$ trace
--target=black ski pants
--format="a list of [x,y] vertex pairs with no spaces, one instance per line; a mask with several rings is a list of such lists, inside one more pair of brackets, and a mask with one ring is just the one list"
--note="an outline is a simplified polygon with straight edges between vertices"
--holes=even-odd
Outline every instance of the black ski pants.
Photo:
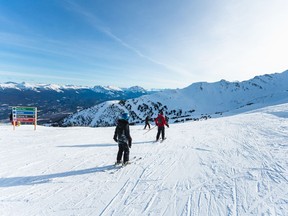
[[149,122],[146,122],[145,125],[144,129],[146,129],[147,125],[148,126],[150,130],[150,126]]
[[118,148],[119,146],[117,157],[117,162],[120,162],[123,155],[123,163],[127,162],[128,160],[129,162],[129,148],[127,143],[118,143]]
[[158,130],[156,138],[157,141],[159,139],[160,135],[161,134],[163,141],[165,137],[165,127],[163,126],[164,127],[159,127],[158,125]]

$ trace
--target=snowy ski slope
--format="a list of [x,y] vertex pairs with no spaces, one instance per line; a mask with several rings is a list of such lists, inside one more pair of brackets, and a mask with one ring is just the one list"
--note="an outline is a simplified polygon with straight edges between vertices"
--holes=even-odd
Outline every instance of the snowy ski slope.
[[116,157],[117,147],[113,140],[114,127],[102,128],[88,128],[82,127],[58,128],[38,127],[35,132],[32,126],[20,126],[14,131],[11,125],[0,125],[0,216],[37,216],[41,215],[64,216],[79,215],[83,216],[106,215],[200,215],[288,215],[288,104],[282,104],[232,116],[204,121],[173,124],[166,130],[167,138],[163,143],[154,143],[156,129],[144,134],[143,126],[131,126],[133,142],[130,157],[142,158],[122,169],[116,170],[111,169]]

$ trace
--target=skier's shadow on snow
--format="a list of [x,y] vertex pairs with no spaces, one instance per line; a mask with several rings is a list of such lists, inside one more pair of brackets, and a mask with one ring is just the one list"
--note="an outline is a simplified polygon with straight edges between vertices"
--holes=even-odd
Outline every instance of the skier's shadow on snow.
[[60,145],[56,147],[71,148],[75,148],[73,147],[77,148],[81,148],[94,147],[107,147],[116,146],[117,144],[118,143],[113,144],[109,143],[110,144],[91,144],[75,145]]
[[115,168],[115,166],[111,165],[106,165],[108,166],[104,166],[91,168],[80,170],[70,171],[59,173],[43,175],[33,176],[10,177],[6,178],[0,178],[0,187],[10,187],[27,185],[42,184],[51,182],[53,179],[58,178],[81,175],[93,173],[103,172],[111,170]]
[[[118,146],[118,144],[117,143],[113,144],[109,143],[110,144],[91,144],[75,145],[60,145],[56,147],[67,148],[81,148],[96,147],[105,147]],[[150,144],[155,142],[153,141],[139,141],[137,142],[132,142],[132,146],[134,144],[138,145],[139,144]]]

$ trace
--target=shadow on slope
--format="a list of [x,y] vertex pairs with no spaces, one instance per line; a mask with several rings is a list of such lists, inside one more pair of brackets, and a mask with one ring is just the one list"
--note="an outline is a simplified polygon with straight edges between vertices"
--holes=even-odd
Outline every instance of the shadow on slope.
[[268,112],[268,113],[276,116],[280,118],[288,118],[288,112]]
[[[275,102],[267,103],[257,103],[250,105],[245,106],[235,109],[225,112],[224,111],[222,116],[213,116],[213,118],[217,118],[221,117],[232,116],[248,112],[255,112],[259,110],[259,109],[263,109],[267,107],[274,106],[278,106],[284,105],[288,103],[288,97],[287,99]],[[266,112],[273,115],[283,118],[288,118],[288,112],[282,111],[278,112],[274,111],[276,112]]]
[[43,175],[33,176],[10,177],[6,178],[0,178],[0,187],[12,187],[17,186],[30,185],[48,183],[52,180],[51,179],[67,177],[72,176],[83,175],[93,173],[103,172],[105,171],[114,169],[116,167],[113,165],[108,165],[106,166],[97,167],[86,169],[80,170],[70,171],[59,173]]
[[[114,147],[119,145],[117,143],[113,144],[109,143],[110,144],[91,144],[75,145],[60,145],[56,147],[65,148],[82,148],[99,147],[111,147],[113,146]],[[135,145],[144,144],[152,144],[156,141],[151,140],[149,141],[144,141],[132,142],[132,145],[137,144]]]
[[96,147],[108,147],[115,146],[118,144],[114,144],[108,143],[110,144],[91,144],[75,145],[60,145],[56,147],[67,148],[75,148],[73,147],[77,148],[81,148]]

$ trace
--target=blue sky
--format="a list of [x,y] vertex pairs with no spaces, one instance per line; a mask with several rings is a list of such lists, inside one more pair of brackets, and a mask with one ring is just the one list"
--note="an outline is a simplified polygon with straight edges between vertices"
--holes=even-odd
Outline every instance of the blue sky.
[[214,82],[223,79],[230,81],[240,81],[249,79],[262,74],[280,72],[288,69],[287,53],[288,47],[288,0],[180,0],[46,0],[0,0],[0,82],[14,81],[19,82],[69,84],[90,86],[99,85],[110,85],[122,87],[127,87],[138,85],[147,88],[182,88],[199,81]]

